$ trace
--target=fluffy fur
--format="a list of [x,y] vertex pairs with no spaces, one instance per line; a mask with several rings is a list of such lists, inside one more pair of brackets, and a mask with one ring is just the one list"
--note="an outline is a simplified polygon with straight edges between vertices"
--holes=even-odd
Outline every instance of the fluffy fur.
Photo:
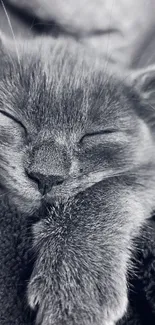
[[2,39],[1,49],[0,86],[0,180],[2,196],[26,218],[31,215],[36,216],[40,219],[33,228],[34,248],[36,259],[32,275],[28,287],[28,302],[33,309],[38,308],[36,322],[43,325],[114,325],[124,314],[127,307],[127,270],[133,238],[138,234],[139,230],[154,209],[155,171],[154,160],[154,132],[146,118],[148,106],[135,90],[105,72],[103,62],[96,60],[86,53],[82,47],[71,41],[54,41],[48,38],[34,40],[24,44],[20,43],[14,45]]

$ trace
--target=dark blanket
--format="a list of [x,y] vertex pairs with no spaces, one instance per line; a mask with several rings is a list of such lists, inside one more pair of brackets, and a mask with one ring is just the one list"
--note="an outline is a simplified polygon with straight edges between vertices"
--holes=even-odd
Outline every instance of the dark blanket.
[[19,215],[13,210],[5,202],[1,200],[0,203],[0,325],[27,325],[34,324],[30,321],[33,319],[33,315],[28,306],[26,298],[26,292],[27,282],[30,276],[33,265],[33,255],[31,251],[31,226],[34,221],[30,218],[26,218],[24,215]]
[[[35,315],[28,307],[26,297],[26,287],[33,267],[34,257],[31,249],[32,245],[31,230],[32,224],[38,220],[23,215],[19,215],[1,200],[0,205],[0,274],[0,325],[32,325]],[[129,297],[130,303],[128,313],[120,323],[122,325],[151,325],[155,324],[155,219],[152,218],[148,223],[141,235],[136,241],[135,245],[137,249],[134,253],[134,267],[129,276]]]
[[134,253],[133,261],[134,265],[134,272],[131,273],[129,277],[129,303],[130,301],[128,312],[124,318],[119,325],[151,325],[155,324],[155,216],[149,220],[147,226],[143,230],[140,237],[136,239],[136,245],[137,249]]

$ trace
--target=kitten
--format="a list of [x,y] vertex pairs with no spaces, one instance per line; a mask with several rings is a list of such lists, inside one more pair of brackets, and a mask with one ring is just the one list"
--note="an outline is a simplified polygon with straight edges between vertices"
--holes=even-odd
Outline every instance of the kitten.
[[36,324],[49,325],[114,325],[125,313],[127,306],[127,272],[132,246],[132,241],[154,208],[155,177],[153,109],[150,105],[153,92],[152,83],[154,72],[151,68],[135,78],[135,90],[106,71],[103,62],[92,57],[79,45],[72,41],[60,40],[55,41],[50,38],[41,38],[23,43],[14,43],[1,36],[0,55],[1,62],[0,71],[0,176],[1,194],[5,194],[10,202],[27,217],[32,214],[41,216],[41,221],[37,222],[33,229],[36,260],[33,272],[28,287],[28,302],[33,309],[38,308]]

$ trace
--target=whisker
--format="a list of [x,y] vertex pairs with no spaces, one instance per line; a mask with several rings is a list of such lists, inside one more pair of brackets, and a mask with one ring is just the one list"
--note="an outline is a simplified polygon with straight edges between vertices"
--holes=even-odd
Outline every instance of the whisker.
[[[112,52],[110,56],[109,50],[110,42],[110,38],[111,34],[109,30],[108,36],[107,43],[106,53],[107,61],[105,64],[104,69],[104,73],[106,74],[108,69],[109,61],[111,60]],[[110,23],[112,18],[112,12],[114,4],[114,0],[112,2],[112,4],[111,9],[109,15],[109,25],[110,27]]]
[[18,62],[21,69],[21,63],[20,59],[19,50],[17,44],[17,42],[14,31],[13,30],[12,24],[9,16],[5,6],[3,0],[1,0],[1,3],[5,14],[8,22],[8,24],[10,28],[13,38],[15,46],[15,48],[17,56]]
[[1,194],[0,193],[0,197],[2,197],[10,193],[10,191],[6,192],[5,192]]

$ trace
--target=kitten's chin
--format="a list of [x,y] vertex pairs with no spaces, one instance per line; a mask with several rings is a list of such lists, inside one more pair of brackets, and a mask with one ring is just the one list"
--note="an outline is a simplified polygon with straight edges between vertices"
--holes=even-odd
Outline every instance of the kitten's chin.
[[91,172],[85,175],[81,176],[77,178],[71,178],[71,177],[60,185],[54,186],[53,187],[51,191],[44,196],[45,201],[49,203],[53,203],[56,201],[64,203],[69,199],[76,196],[77,195],[81,192],[83,192],[89,188],[109,177],[114,174],[114,172],[109,170],[108,172],[103,170],[104,171],[95,172]]
[[63,203],[67,202],[69,199],[74,197],[79,194],[79,193],[84,191],[95,184],[95,182],[90,182],[89,176],[84,176],[86,177],[80,177],[76,179],[69,179],[62,184],[61,185],[53,186],[52,190],[44,196],[45,203],[46,202],[52,204],[56,202]]
[[61,185],[53,186],[52,190],[44,196],[45,203],[46,202],[52,204],[56,202],[65,204],[64,203],[66,202],[71,198],[75,197],[77,194],[85,190],[87,188],[83,188],[80,182],[76,180],[70,180],[66,182],[65,182]]

